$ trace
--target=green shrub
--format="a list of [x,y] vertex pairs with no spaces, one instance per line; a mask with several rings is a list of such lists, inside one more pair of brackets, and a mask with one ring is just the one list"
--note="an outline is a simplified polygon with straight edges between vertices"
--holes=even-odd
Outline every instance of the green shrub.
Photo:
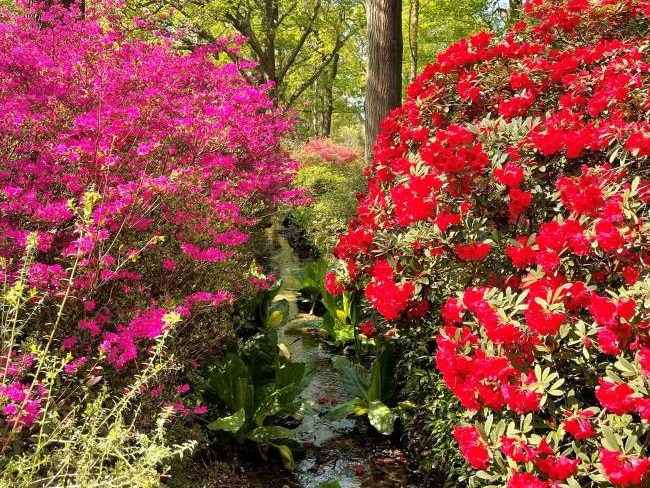
[[405,409],[402,418],[405,436],[410,453],[419,462],[419,471],[423,481],[442,488],[460,487],[465,486],[469,470],[462,456],[457,452],[452,430],[462,417],[460,405],[446,387],[435,367],[432,351],[433,328],[424,324],[412,328],[410,334],[400,337],[398,354],[401,358],[397,366],[397,377],[405,379],[401,389],[403,401],[418,407],[411,409]]
[[303,151],[294,155],[302,164],[295,181],[297,186],[309,189],[314,200],[311,204],[294,210],[292,214],[294,222],[303,229],[309,242],[324,256],[329,254],[336,243],[338,235],[347,229],[348,221],[356,211],[357,203],[356,194],[364,190],[366,184],[363,174],[363,162],[360,154],[355,157],[346,154],[345,160],[336,159],[328,152],[325,156]]

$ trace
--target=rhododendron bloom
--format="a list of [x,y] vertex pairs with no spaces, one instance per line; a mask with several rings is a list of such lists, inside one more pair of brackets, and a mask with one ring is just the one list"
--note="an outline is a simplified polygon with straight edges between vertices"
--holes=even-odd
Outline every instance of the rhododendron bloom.
[[615,226],[608,222],[600,221],[595,228],[597,241],[600,247],[606,252],[612,252],[621,248],[624,241],[619,231]]
[[617,385],[601,378],[599,381],[599,385],[596,389],[596,397],[602,406],[614,414],[621,415],[631,412],[635,410],[635,390],[626,384],[622,383]]
[[491,244],[485,243],[472,243],[468,244],[457,244],[455,247],[455,252],[459,259],[469,261],[475,261],[484,259],[488,255],[492,248]]
[[593,437],[595,434],[594,427],[589,419],[594,418],[595,414],[592,410],[584,410],[574,413],[568,412],[564,413],[567,418],[563,423],[563,426],[566,432],[573,436],[577,441]]
[[339,296],[343,293],[344,289],[343,285],[339,282],[335,274],[329,271],[326,275],[324,283],[325,289],[331,294],[335,296]]
[[542,473],[549,479],[555,481],[564,481],[577,472],[580,461],[577,459],[571,459],[565,456],[558,457],[546,457],[535,461],[535,463],[541,473]]
[[521,183],[522,183],[524,175],[523,170],[520,166],[509,161],[502,169],[494,169],[492,173],[496,181],[506,186],[514,188],[518,188]]
[[474,469],[484,469],[490,463],[491,458],[478,430],[474,427],[470,426],[456,426],[454,429],[454,436],[459,444],[462,454]]
[[550,484],[546,481],[544,481],[539,478],[531,473],[514,473],[508,480],[507,488],[548,488]]
[[370,339],[374,337],[376,332],[374,331],[376,330],[375,325],[371,320],[366,319],[361,322],[358,327],[360,333]]
[[633,455],[627,456],[620,452],[602,448],[600,451],[600,459],[603,470],[609,481],[615,486],[627,487],[639,484],[650,469],[650,458]]

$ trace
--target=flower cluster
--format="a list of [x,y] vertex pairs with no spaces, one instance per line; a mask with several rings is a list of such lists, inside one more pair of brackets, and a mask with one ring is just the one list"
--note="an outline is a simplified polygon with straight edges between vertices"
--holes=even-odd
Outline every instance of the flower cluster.
[[[303,193],[291,185],[297,166],[279,144],[292,125],[269,97],[270,85],[252,86],[246,73],[254,64],[237,59],[238,44],[221,40],[185,55],[173,48],[174,39],[154,31],[142,32],[109,2],[87,7],[83,16],[74,5],[67,9],[55,2],[48,6],[25,3],[12,10],[0,9],[0,212],[0,257],[4,281],[9,288],[23,279],[39,303],[42,320],[11,332],[15,350],[5,350],[8,338],[0,335],[0,354],[19,357],[25,340],[51,336],[50,351],[60,348],[68,355],[64,371],[69,375],[104,366],[103,382],[128,383],[157,338],[183,319],[183,340],[176,345],[192,351],[192,358],[175,349],[175,356],[184,362],[210,357],[225,335],[217,331],[214,310],[233,300],[246,280],[249,232],[275,204],[300,202]],[[13,408],[24,386],[5,373],[0,384],[0,404],[6,417],[27,426],[35,419],[27,416],[39,401],[22,398],[18,413]],[[65,296],[65,310],[55,322],[53,332],[44,329],[56,311]],[[22,261],[31,239],[36,240],[34,259]],[[114,370],[129,370],[132,374],[110,374]]]
[[358,214],[334,250],[341,263],[338,279],[346,288],[364,290],[369,302],[401,334],[408,334],[412,308],[424,302],[440,308],[442,323],[435,353],[439,372],[465,409],[472,412],[474,424],[457,428],[455,436],[463,453],[473,468],[484,470],[475,482],[513,487],[590,486],[607,483],[617,486],[637,485],[650,466],[644,445],[648,430],[650,395],[645,384],[650,363],[648,294],[650,290],[648,261],[650,185],[647,166],[650,147],[649,4],[638,0],[531,0],[525,6],[526,17],[500,40],[484,32],[451,46],[410,85],[406,102],[383,121],[368,176],[369,191],[360,198]]
[[303,164],[316,164],[326,162],[338,166],[345,166],[350,165],[361,158],[362,154],[357,150],[352,149],[344,145],[335,143],[331,139],[324,138],[320,139],[310,139],[307,143],[301,150],[297,156]]

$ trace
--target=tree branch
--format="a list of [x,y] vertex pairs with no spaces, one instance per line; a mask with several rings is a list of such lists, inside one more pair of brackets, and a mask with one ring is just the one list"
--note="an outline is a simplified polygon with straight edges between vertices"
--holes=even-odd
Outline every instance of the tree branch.
[[314,25],[320,9],[321,7],[321,0],[318,0],[315,6],[314,12],[310,18],[308,25],[304,29],[300,38],[287,58],[279,70],[277,77],[278,86],[280,85],[284,79],[287,73],[295,61],[296,57],[302,49],[307,39],[314,29]]
[[323,72],[335,56],[341,49],[352,35],[352,32],[342,38],[337,39],[337,43],[332,51],[323,61],[312,75],[300,85],[296,91],[287,99],[286,104],[289,107],[295,103],[298,98],[314,83]]

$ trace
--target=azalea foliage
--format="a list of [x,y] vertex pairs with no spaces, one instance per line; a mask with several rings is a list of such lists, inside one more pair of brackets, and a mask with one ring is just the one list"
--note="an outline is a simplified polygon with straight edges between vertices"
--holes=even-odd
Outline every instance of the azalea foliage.
[[[28,386],[43,379],[34,377],[32,346],[45,344],[66,359],[65,374],[102,378],[101,368],[134,375],[141,360],[150,354],[151,343],[174,324],[183,323],[183,345],[199,339],[202,355],[209,355],[223,336],[213,313],[243,290],[249,263],[239,264],[239,249],[246,246],[251,229],[273,205],[298,201],[300,192],[291,188],[296,165],[278,143],[292,125],[267,95],[271,86],[251,86],[245,73],[253,64],[236,60],[238,46],[224,40],[183,55],[173,47],[174,39],[139,29],[119,13],[118,4],[100,4],[86,10],[83,17],[77,8],[26,6],[0,11],[0,254],[5,284],[24,283],[34,298],[22,305],[40,305],[37,325],[1,331],[0,355],[3,372],[0,387],[0,427],[28,428],[38,416],[42,390]],[[186,364],[202,359],[197,356],[179,358]],[[14,312],[31,318],[29,307]],[[163,389],[161,385],[149,393],[155,399]],[[191,410],[179,402],[176,409],[188,414]],[[187,392],[171,387],[172,396]],[[65,296],[65,310],[58,309]],[[32,252],[30,261],[21,257]]]
[[572,0],[568,2],[533,0],[525,5],[526,17],[500,40],[484,32],[451,46],[410,85],[405,103],[384,120],[368,173],[369,191],[360,198],[358,213],[334,251],[340,262],[337,280],[349,289],[359,289],[393,333],[408,334],[409,324],[418,319],[440,324],[435,355],[440,373],[467,413],[467,423],[456,427],[455,435],[462,453],[475,470],[474,484],[515,487],[636,486],[650,469],[647,447],[650,434],[650,310],[648,157],[650,153],[649,4],[640,0]]

